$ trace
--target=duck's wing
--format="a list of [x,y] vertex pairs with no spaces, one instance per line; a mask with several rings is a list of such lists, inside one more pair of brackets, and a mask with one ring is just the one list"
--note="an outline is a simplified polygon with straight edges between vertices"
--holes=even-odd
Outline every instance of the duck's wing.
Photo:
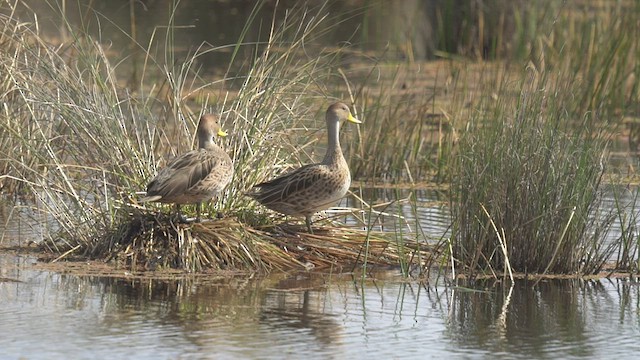
[[228,155],[209,151],[203,149],[199,149],[183,154],[169,163],[166,168],[161,170],[153,181],[149,183],[147,190],[148,195],[151,193],[160,195],[163,197],[171,197],[183,194],[206,178],[215,171],[222,168],[227,161]]
[[284,175],[278,177],[269,181],[263,182],[253,186],[254,191],[247,194],[264,204],[286,201],[297,193],[301,193],[318,185],[318,183],[324,176],[327,171],[324,166],[317,164],[313,164],[304,166]]

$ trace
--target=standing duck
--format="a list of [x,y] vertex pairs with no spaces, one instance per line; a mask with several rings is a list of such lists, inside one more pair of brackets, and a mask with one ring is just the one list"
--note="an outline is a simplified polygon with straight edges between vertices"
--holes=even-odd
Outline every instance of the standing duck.
[[233,164],[227,153],[214,143],[215,135],[223,137],[227,135],[220,126],[216,115],[210,114],[205,114],[200,119],[197,129],[199,148],[183,154],[172,160],[166,167],[161,169],[158,173],[149,183],[146,190],[146,196],[140,200],[146,202],[175,203],[180,216],[180,204],[186,204],[195,203],[197,212],[196,222],[200,220],[201,203],[217,196],[231,180],[233,173]]
[[255,185],[247,195],[251,197],[269,209],[291,216],[304,216],[309,233],[313,233],[311,226],[311,216],[317,212],[327,209],[341,199],[347,192],[350,186],[351,180],[350,172],[340,146],[339,137],[340,122],[346,121],[358,124],[362,123],[352,115],[347,105],[340,102],[330,105],[326,112],[326,124],[328,132],[328,146],[323,162],[306,165],[272,180]]

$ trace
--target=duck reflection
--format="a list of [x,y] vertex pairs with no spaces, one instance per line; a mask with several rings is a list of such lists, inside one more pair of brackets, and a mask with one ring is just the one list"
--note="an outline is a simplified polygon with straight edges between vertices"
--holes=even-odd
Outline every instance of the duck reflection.
[[[339,340],[341,331],[339,322],[330,314],[323,312],[323,303],[326,295],[323,276],[289,276],[282,275],[265,278],[256,278],[241,276],[202,276],[176,280],[104,278],[96,278],[92,280],[103,286],[101,307],[104,311],[100,322],[111,336],[120,331],[125,332],[132,328],[161,329],[164,334],[168,328],[175,328],[174,335],[186,339],[201,350],[240,346],[249,336],[253,341],[262,340],[266,346],[276,338],[288,338],[290,342],[308,345],[313,342],[320,348]],[[243,353],[247,356],[259,355],[259,348],[255,354]]]
[[260,317],[260,322],[281,331],[303,331],[311,335],[322,344],[331,344],[340,341],[341,327],[335,316],[323,311],[325,294],[324,285],[311,277],[306,277],[284,279],[266,293],[262,306]]

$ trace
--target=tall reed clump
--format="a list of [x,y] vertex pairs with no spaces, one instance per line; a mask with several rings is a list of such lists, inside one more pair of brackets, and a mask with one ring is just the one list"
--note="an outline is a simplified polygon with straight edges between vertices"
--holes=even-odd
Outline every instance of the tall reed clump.
[[139,187],[139,178],[147,174],[151,148],[148,115],[143,108],[135,107],[129,98],[120,96],[113,70],[102,49],[90,39],[76,37],[69,47],[55,48],[43,41],[32,24],[21,22],[9,16],[1,16],[0,21],[5,49],[0,56],[0,66],[3,74],[7,74],[1,126],[3,131],[2,160],[4,185],[23,189],[23,193],[33,198],[34,210],[52,222],[46,224],[50,232],[49,246],[60,250],[90,243],[98,231],[109,227],[114,219],[115,204],[122,200],[124,190]]
[[[599,126],[599,120],[592,114],[585,114],[580,118],[572,118],[564,105],[569,100],[572,89],[569,83],[555,83],[535,74],[517,89],[520,96],[512,102],[506,95],[495,103],[488,103],[470,120],[468,130],[461,139],[451,178],[451,206],[454,224],[451,238],[455,263],[471,275],[505,272],[536,273],[586,274],[598,272],[613,250],[603,242],[611,219],[597,216],[601,199],[605,157],[608,137]],[[503,84],[501,91],[506,94],[507,85]]]
[[[526,73],[509,75],[516,87],[506,81],[498,82],[496,102],[484,99],[461,136],[460,146],[455,149],[450,180],[452,187],[452,214],[454,218],[452,245],[454,260],[471,275],[511,270],[526,273],[595,273],[618,254],[618,264],[632,265],[636,261],[633,237],[633,226],[629,226],[627,212],[635,210],[617,203],[614,209],[601,206],[604,187],[602,179],[607,163],[607,145],[611,136],[617,134],[623,115],[635,114],[640,96],[634,81],[638,75],[638,54],[637,19],[640,8],[636,2],[593,1],[588,4],[567,2],[559,6],[552,5],[539,12],[525,4],[521,16],[516,17],[514,59],[519,61],[525,49],[531,61]],[[615,217],[624,225],[619,238],[610,239]],[[509,93],[518,93],[518,98],[509,97]],[[491,84],[490,91],[496,91],[496,86]]]

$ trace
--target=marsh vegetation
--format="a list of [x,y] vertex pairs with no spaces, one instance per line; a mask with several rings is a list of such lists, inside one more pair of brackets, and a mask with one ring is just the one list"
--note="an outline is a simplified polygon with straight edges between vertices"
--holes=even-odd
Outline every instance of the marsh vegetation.
[[[403,46],[374,49],[357,46],[373,34],[362,29],[327,45],[326,38],[339,24],[355,22],[376,6],[334,13],[334,1],[291,5],[257,1],[237,39],[216,45],[204,43],[186,52],[174,41],[178,26],[172,17],[145,42],[136,39],[134,11],[129,28],[118,29],[130,43],[130,59],[111,55],[107,40],[90,35],[89,23],[109,21],[88,7],[85,28],[66,21],[64,9],[51,5],[59,14],[67,38],[52,41],[41,32],[37,17],[22,18],[24,2],[1,0],[0,88],[2,92],[0,159],[2,192],[18,197],[44,219],[48,230],[41,247],[60,258],[83,256],[113,260],[128,267],[152,269],[169,267],[195,271],[210,269],[254,270],[332,268],[379,264],[399,266],[406,275],[423,276],[434,268],[471,276],[502,276],[511,272],[534,274],[596,274],[605,268],[637,272],[639,267],[635,201],[617,203],[615,209],[602,208],[602,195],[609,190],[636,192],[624,186],[629,174],[609,165],[613,141],[631,132],[625,126],[638,116],[640,58],[637,31],[640,8],[634,1],[548,2],[543,5],[495,0],[482,9],[470,2],[462,13],[445,2],[433,2],[435,17],[423,21],[433,32],[430,43],[417,46],[419,28],[399,28]],[[291,218],[292,226],[243,195],[251,186],[318,158],[324,148],[323,111],[337,99],[347,102],[363,124],[342,134],[343,147],[355,181],[364,186],[392,186],[416,189],[435,183],[447,192],[452,231],[435,240],[425,237],[419,220],[408,224],[393,204],[376,204],[362,198],[354,208],[341,209],[349,214],[349,227],[343,221],[322,220],[319,234],[308,234]],[[222,145],[234,162],[234,177],[221,198],[206,209],[207,214],[224,213],[223,219],[192,225],[176,225],[167,220],[168,207],[137,203],[146,183],[170,158],[193,148],[193,132],[200,113],[217,112],[228,135]],[[226,54],[224,71],[208,72],[201,64],[208,55]],[[401,224],[392,232],[373,231],[380,216],[396,216]],[[272,14],[268,22],[259,22],[260,34],[252,38],[256,23],[267,10]],[[417,214],[415,195],[400,199]]]

